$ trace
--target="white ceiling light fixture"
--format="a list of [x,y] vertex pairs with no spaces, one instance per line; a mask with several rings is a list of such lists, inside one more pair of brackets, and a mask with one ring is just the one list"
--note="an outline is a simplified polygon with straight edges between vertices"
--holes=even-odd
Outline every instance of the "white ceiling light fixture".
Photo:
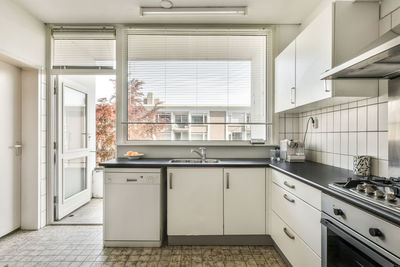
[[161,8],[141,7],[140,12],[140,16],[152,16],[185,15],[198,15],[202,16],[213,15],[224,15],[243,16],[247,15],[247,7],[181,7]]
[[167,0],[161,0],[160,4],[162,8],[168,9],[173,7],[173,3],[171,1]]

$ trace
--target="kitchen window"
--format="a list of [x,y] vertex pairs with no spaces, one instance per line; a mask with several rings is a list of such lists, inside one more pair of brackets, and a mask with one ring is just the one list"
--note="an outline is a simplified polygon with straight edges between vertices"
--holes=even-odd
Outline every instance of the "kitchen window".
[[[125,109],[122,124],[122,143],[147,142],[154,141],[156,145],[158,141],[189,141],[216,142],[247,141],[253,138],[268,139],[271,128],[268,115],[267,64],[268,36],[264,33],[228,34],[224,32],[201,34],[182,32],[162,32],[150,34],[143,33],[137,34],[135,30],[128,31],[125,36],[126,48],[126,89]],[[167,118],[160,114],[171,114]]]

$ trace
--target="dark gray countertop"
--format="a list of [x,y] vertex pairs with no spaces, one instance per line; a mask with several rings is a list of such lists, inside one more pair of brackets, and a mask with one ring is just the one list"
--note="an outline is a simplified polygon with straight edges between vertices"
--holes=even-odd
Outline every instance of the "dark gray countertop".
[[117,159],[102,163],[99,165],[109,168],[153,168],[176,167],[269,167],[286,174],[318,189],[327,194],[331,195],[379,216],[400,226],[400,214],[385,209],[349,195],[344,194],[333,189],[328,186],[331,183],[344,181],[349,177],[354,177],[351,171],[344,169],[309,161],[302,163],[272,162],[265,159],[221,159],[219,163],[171,163],[169,159],[149,159],[132,160],[124,159]]

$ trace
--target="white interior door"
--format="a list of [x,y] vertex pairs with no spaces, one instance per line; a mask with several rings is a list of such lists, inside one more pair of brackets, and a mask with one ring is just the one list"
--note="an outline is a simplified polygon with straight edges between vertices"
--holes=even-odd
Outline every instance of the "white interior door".
[[93,168],[92,158],[89,152],[93,142],[93,134],[91,132],[94,116],[92,106],[94,107],[94,93],[91,89],[61,77],[57,77],[58,81],[57,104],[58,119],[57,128],[58,137],[57,148],[57,167],[56,190],[57,197],[56,202],[56,220],[61,219],[73,211],[90,201],[91,197],[91,172]]
[[2,164],[2,172],[0,178],[0,237],[20,227],[20,162],[21,148],[18,147],[21,141],[21,82],[20,84],[21,76],[20,69],[0,61],[0,114],[2,114],[2,127],[0,135],[0,161]]

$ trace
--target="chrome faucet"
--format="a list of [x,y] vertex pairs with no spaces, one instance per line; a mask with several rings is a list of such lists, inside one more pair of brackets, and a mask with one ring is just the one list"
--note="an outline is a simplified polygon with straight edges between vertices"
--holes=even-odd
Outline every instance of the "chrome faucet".
[[199,147],[198,150],[194,149],[191,149],[191,153],[195,153],[199,155],[200,156],[202,161],[205,162],[206,160],[206,147]]

